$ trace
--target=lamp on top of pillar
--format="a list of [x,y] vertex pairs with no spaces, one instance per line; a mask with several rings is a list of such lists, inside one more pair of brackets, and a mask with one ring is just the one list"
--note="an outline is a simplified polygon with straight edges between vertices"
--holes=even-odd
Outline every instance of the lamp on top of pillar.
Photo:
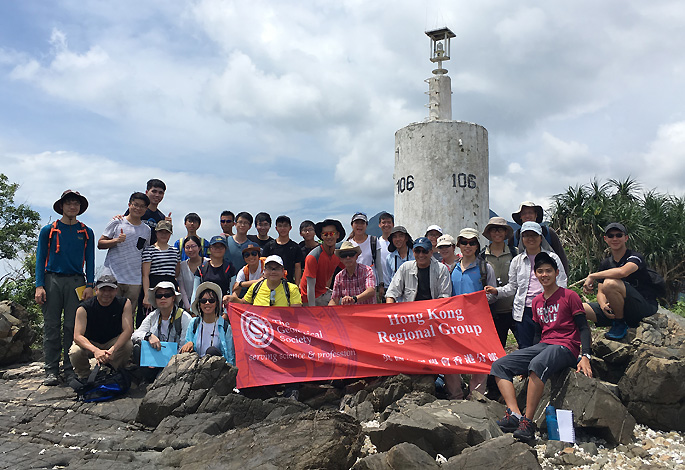
[[443,74],[447,73],[447,70],[442,68],[442,62],[445,61],[450,60],[450,39],[456,36],[448,27],[442,28],[430,31],[426,31],[425,33],[431,40],[431,49],[430,61],[434,63],[438,62],[438,68],[432,72],[435,74]]

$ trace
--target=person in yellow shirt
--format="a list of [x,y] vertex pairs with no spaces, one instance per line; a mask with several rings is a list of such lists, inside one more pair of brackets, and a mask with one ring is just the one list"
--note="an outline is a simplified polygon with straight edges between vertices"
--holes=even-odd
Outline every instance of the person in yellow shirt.
[[277,255],[272,255],[266,258],[264,266],[264,273],[265,279],[250,286],[243,299],[232,299],[232,301],[260,306],[277,306],[281,307],[296,306],[301,306],[302,304],[300,292],[298,286],[285,280],[283,261],[281,257]]

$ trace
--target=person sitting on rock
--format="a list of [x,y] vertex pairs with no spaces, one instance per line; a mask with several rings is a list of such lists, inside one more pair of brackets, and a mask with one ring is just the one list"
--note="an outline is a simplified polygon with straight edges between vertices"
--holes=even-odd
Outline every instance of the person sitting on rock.
[[192,311],[197,317],[192,320],[188,326],[185,339],[186,343],[180,348],[179,353],[196,352],[201,358],[206,355],[223,356],[230,365],[235,365],[235,356],[232,331],[230,325],[221,315],[222,307],[222,288],[212,282],[204,282],[197,287],[194,300],[192,304]]
[[250,285],[244,297],[240,298],[236,295],[231,296],[231,302],[250,304],[257,306],[277,306],[281,307],[296,306],[302,306],[300,291],[297,285],[289,282],[285,278],[284,262],[280,256],[276,255],[270,255],[264,261],[264,277]]
[[329,306],[342,305],[367,304],[376,304],[376,297],[375,293],[376,281],[372,267],[358,262],[362,249],[355,242],[347,240],[343,242],[338,250],[337,248],[335,252],[346,268],[335,275],[331,298]]
[[[140,364],[140,346],[142,341],[148,341],[151,347],[159,351],[162,347],[161,342],[168,342],[177,343],[177,352],[185,343],[185,339],[188,326],[192,319],[191,315],[178,306],[181,299],[181,294],[177,292],[173,283],[169,281],[162,281],[149,290],[148,302],[154,309],[143,321],[140,327],[135,330],[131,338],[134,344],[134,358],[136,363]],[[149,371],[144,371],[145,376],[149,373],[153,380],[162,368],[153,368]]]
[[588,274],[583,285],[583,292],[591,294],[596,280],[599,284],[597,288],[597,302],[583,304],[586,316],[598,326],[612,326],[604,336],[609,339],[616,340],[623,339],[628,332],[628,327],[637,328],[643,318],[654,315],[659,308],[655,289],[647,269],[647,264],[643,255],[626,247],[628,233],[624,225],[615,221],[604,229],[604,240],[611,250],[611,254],[600,263],[598,272]]
[[[497,423],[504,432],[514,432],[514,437],[524,441],[529,441],[535,438],[536,426],[532,419],[541,398],[546,380],[552,375],[568,367],[575,367],[576,371],[592,378],[592,370],[590,364],[591,336],[580,297],[573,291],[556,285],[559,272],[559,265],[556,258],[545,252],[541,252],[535,256],[534,273],[544,291],[533,299],[532,310],[536,328],[534,345],[526,348],[517,350],[495,361],[491,368],[491,375],[495,376],[496,383],[507,406],[506,414]],[[514,376],[528,373],[528,380],[525,415],[519,409],[513,381]]]
[[81,380],[87,379],[91,371],[89,359],[94,357],[100,365],[109,364],[116,369],[123,367],[130,360],[132,348],[131,336],[133,331],[132,305],[130,299],[116,295],[118,290],[117,279],[107,270],[101,274],[96,283],[96,296],[86,300],[77,308],[74,331],[74,341],[69,351],[69,356],[77,377]]

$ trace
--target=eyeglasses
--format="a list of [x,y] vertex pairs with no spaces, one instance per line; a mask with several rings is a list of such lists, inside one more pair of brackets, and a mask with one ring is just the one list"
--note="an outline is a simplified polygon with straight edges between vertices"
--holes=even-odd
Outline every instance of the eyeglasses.
[[276,292],[275,290],[271,290],[270,293],[270,306],[274,306],[275,302],[275,298]]
[[335,231],[328,231],[326,232],[322,232],[322,237],[331,236],[331,237],[336,236],[337,236],[337,232]]
[[174,297],[175,294],[171,293],[156,293],[155,296],[156,299],[169,298]]
[[231,219],[220,219],[220,223],[223,224],[228,224],[233,223],[233,220]]
[[274,267],[273,266],[269,266],[264,268],[265,271],[275,272],[280,271],[284,269],[282,266],[278,266]]
[[465,246],[478,246],[478,242],[474,240],[466,241],[467,240],[462,240],[458,242],[460,243],[458,244]]
[[243,252],[243,257],[246,258],[250,257],[251,256],[259,256],[260,252],[258,251],[250,251],[248,252]]
[[414,253],[419,254],[428,254],[429,252],[430,251],[423,249],[425,248],[418,247],[413,249]]
[[194,244],[186,244],[185,247],[186,250],[190,249],[194,249],[199,248],[198,245]]
[[147,205],[132,203],[129,205],[133,208],[138,209],[147,209],[148,206]]
[[621,232],[614,232],[610,233],[607,233],[605,236],[610,239],[617,238],[621,238],[625,235]]
[[357,254],[356,251],[353,251],[349,252],[343,252],[338,255],[339,258],[343,259],[347,258],[351,258],[353,257]]
[[216,303],[216,299],[208,298],[201,298],[200,300],[199,298],[199,303],[204,304],[212,304]]

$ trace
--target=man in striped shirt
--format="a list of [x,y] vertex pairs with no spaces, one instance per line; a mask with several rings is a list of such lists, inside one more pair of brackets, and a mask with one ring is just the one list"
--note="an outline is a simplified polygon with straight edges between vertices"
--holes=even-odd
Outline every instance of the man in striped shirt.
[[340,258],[345,268],[335,276],[331,298],[329,305],[376,304],[375,289],[376,285],[374,272],[372,267],[357,262],[358,258],[361,253],[361,248],[353,242],[349,241],[344,241],[339,249],[335,249],[335,254]]

